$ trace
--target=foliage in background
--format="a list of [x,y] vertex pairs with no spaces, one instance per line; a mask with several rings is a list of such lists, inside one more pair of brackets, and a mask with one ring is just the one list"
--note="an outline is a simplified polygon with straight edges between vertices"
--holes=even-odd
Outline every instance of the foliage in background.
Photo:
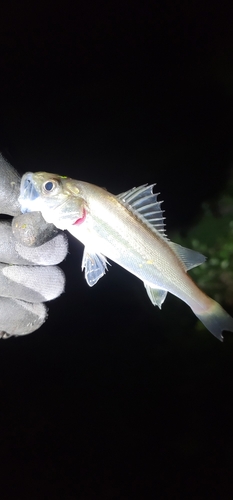
[[182,245],[198,251],[204,254],[207,258],[206,262],[190,271],[193,278],[200,288],[217,301],[224,305],[224,303],[233,309],[233,169],[232,171],[229,180],[224,190],[215,201],[203,203],[203,214],[198,224],[190,229],[184,237],[177,233],[172,235],[172,240]]

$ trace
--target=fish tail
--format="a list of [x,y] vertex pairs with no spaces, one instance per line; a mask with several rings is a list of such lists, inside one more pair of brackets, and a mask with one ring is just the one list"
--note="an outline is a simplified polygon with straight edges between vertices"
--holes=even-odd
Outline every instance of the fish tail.
[[200,308],[198,311],[193,308],[193,312],[198,318],[212,334],[220,340],[223,341],[223,337],[222,332],[224,330],[233,332],[233,318],[215,301],[208,296],[208,306],[200,312]]

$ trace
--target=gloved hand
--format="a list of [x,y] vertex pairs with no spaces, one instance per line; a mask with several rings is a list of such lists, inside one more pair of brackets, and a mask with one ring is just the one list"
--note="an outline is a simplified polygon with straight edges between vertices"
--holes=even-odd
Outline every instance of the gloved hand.
[[57,297],[63,292],[65,280],[62,270],[56,265],[66,257],[68,245],[66,235],[60,232],[51,224],[46,223],[39,212],[20,214],[20,207],[18,201],[20,186],[20,178],[16,171],[0,154],[0,214],[14,216],[13,220],[9,218],[0,221],[0,338],[7,338],[11,336],[25,335],[38,329],[45,322],[47,315],[47,309],[43,303]]

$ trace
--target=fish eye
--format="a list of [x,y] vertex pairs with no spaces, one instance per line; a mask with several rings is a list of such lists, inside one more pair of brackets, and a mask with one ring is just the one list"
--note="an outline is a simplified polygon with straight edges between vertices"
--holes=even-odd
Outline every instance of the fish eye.
[[58,183],[57,182],[53,180],[48,180],[50,181],[46,181],[43,185],[43,190],[48,193],[48,192],[52,192],[57,186]]

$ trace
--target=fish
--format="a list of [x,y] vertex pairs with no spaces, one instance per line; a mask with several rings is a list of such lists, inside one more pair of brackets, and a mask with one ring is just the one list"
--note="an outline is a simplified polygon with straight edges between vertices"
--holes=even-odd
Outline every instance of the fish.
[[118,264],[141,280],[152,304],[161,308],[169,292],[185,302],[192,310],[196,316],[215,337],[222,341],[223,337],[222,332],[227,331],[233,332],[233,318],[214,300],[205,294],[193,281],[187,271],[199,265],[203,264],[206,258],[200,253],[182,246],[169,240],[165,231],[165,217],[158,197],[159,193],[154,193],[154,184],[150,185],[146,184],[131,189],[118,195],[111,194],[106,189],[87,182],[75,180],[68,177],[45,172],[28,172],[23,175],[21,182],[19,201],[22,213],[36,211],[41,213],[46,222],[54,224],[57,228],[68,231],[84,245],[84,249],[81,267],[84,272],[87,284],[92,288],[106,273],[110,260]]

